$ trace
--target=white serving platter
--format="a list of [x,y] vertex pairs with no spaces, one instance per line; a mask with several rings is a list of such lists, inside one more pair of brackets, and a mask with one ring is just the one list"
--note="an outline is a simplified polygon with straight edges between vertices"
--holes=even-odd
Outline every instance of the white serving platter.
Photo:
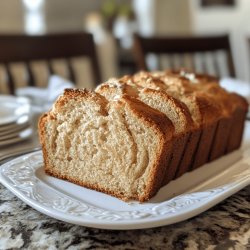
[[30,126],[20,131],[11,134],[3,135],[5,136],[0,136],[0,147],[6,146],[11,144],[16,143],[29,139],[33,134],[33,128]]
[[18,97],[7,95],[0,95],[0,126],[5,126],[9,124],[10,123],[15,123],[22,117],[29,114],[31,108],[29,99],[25,97]]
[[250,184],[250,150],[238,150],[181,177],[161,189],[156,196],[149,201],[144,203],[139,203],[134,201],[128,202],[124,202],[111,196],[81,187],[71,183],[46,175],[43,168],[43,159],[41,151],[21,156],[11,161],[6,163],[0,167],[0,182],[22,200],[35,209],[53,218],[63,221],[84,226],[98,228],[123,230],[149,228],[172,224],[185,220],[205,211]]

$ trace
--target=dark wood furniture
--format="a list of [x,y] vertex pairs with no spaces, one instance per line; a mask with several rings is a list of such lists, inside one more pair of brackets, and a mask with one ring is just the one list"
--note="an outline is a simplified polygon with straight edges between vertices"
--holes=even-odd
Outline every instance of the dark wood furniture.
[[101,78],[95,46],[92,35],[87,33],[79,32],[80,33],[60,34],[50,34],[38,36],[20,35],[0,35],[0,64],[3,64],[6,70],[8,81],[8,87],[11,94],[15,94],[15,83],[10,68],[10,63],[17,62],[22,62],[25,64],[27,73],[27,81],[30,86],[35,86],[35,78],[30,65],[31,62],[37,60],[46,60],[49,74],[53,74],[53,68],[51,63],[52,59],[65,59],[68,70],[68,78],[74,83],[76,79],[75,73],[71,62],[71,58],[76,57],[87,57],[90,59],[94,82],[97,84],[101,82]]
[[229,7],[227,6],[232,7],[235,5],[235,0],[201,0],[201,6],[204,7],[216,7],[214,6]]
[[[198,53],[206,56],[209,52],[212,57],[213,66],[216,72],[214,73],[218,76],[221,76],[220,72],[219,63],[216,52],[221,52],[225,53],[226,58],[225,62],[227,67],[228,74],[233,77],[235,76],[235,72],[233,62],[230,44],[229,37],[228,35],[213,36],[209,36],[179,37],[153,37],[147,38],[135,35],[134,40],[134,53],[137,66],[139,70],[147,70],[146,57],[150,52],[156,55],[167,54],[169,55],[170,67],[173,66],[173,56],[177,54],[181,57],[180,60],[180,66],[185,68],[186,66],[183,59],[184,56],[189,56],[191,67],[192,70],[196,70],[194,60],[194,55]],[[204,73],[208,73],[207,70],[205,60],[201,61],[202,70]]]

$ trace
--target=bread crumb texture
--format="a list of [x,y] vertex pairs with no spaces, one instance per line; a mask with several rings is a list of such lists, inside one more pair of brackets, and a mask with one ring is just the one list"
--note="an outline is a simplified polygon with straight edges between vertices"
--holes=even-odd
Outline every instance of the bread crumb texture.
[[[59,98],[51,112],[40,120],[40,128],[41,141],[44,149],[45,163],[45,171],[54,176],[71,181],[80,185],[88,187],[108,193],[124,199],[131,199],[144,200],[150,197],[154,191],[152,186],[160,177],[158,173],[162,171],[159,167],[163,168],[166,145],[171,139],[173,131],[173,126],[163,114],[154,110],[147,110],[147,116],[144,111],[145,105],[137,100],[128,97],[117,101],[109,102],[103,97],[96,93],[85,90],[66,90],[64,95]],[[169,134],[167,137],[168,130],[169,126]]]

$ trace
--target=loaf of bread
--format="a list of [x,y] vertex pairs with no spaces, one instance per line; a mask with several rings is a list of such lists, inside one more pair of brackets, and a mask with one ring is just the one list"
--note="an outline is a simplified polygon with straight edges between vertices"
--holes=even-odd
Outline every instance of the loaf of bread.
[[155,195],[160,188],[176,178],[240,147],[248,104],[245,99],[235,93],[229,93],[220,87],[216,78],[185,71],[164,71],[160,72],[141,72],[131,76],[125,76],[119,79],[113,78],[98,86],[95,91],[68,89],[58,99],[51,110],[40,118],[39,125],[39,133],[42,146],[46,173],[55,177],[67,180],[76,184],[112,195],[123,200],[131,200],[146,201]]

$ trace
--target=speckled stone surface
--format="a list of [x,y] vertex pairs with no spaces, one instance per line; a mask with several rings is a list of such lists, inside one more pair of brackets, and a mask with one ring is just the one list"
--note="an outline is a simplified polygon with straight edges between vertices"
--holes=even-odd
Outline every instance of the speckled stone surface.
[[250,185],[246,188],[207,211],[193,218],[174,225],[144,230],[117,231],[93,229],[66,223],[56,220],[40,213],[33,209],[17,198],[13,194],[0,184],[0,249],[86,249],[188,249],[250,249]]

